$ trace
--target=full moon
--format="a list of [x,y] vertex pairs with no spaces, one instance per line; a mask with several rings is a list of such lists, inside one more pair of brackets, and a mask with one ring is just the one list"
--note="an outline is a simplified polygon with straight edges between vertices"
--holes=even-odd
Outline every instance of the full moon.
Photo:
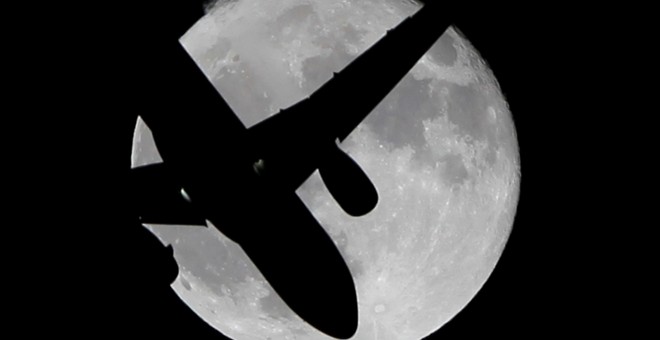
[[[359,324],[354,339],[419,339],[433,333],[465,307],[491,275],[510,235],[518,200],[520,172],[517,138],[511,114],[492,71],[458,28],[451,26],[405,77],[341,145],[365,171],[378,189],[380,201],[372,212],[359,218],[348,216],[332,198],[316,171],[296,192],[336,243],[355,280],[359,308]],[[408,0],[219,0],[179,41],[248,128],[309,95],[366,49],[421,6]],[[172,244],[180,271],[171,288],[203,319],[226,336],[237,339],[329,339],[301,319],[277,295],[240,247],[214,228],[146,225],[165,244]],[[138,119],[134,137],[132,161],[133,167],[161,161],[147,125]],[[388,72],[385,61],[382,72]]]

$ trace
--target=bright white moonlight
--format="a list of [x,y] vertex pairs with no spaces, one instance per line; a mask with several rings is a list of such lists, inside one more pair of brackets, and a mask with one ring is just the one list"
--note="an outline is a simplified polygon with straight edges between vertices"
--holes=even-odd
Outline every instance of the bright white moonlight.
[[[514,124],[495,78],[477,52],[456,29],[450,28],[421,60],[341,146],[364,168],[378,189],[380,200],[375,210],[360,219],[346,215],[332,199],[316,172],[297,192],[337,244],[355,279],[359,304],[359,324],[355,339],[419,339],[432,333],[456,315],[471,300],[493,271],[510,233],[518,199],[519,181],[519,159]],[[400,0],[241,0],[217,2],[217,6],[186,33],[180,40],[218,90],[248,127],[309,95],[328,79],[419,7],[416,3]],[[165,243],[173,245],[181,273],[172,287],[197,314],[222,333],[236,339],[328,339],[299,318],[277,296],[240,247],[213,228],[204,229],[167,226],[147,226]],[[160,161],[148,128],[139,120],[134,141],[133,166]]]

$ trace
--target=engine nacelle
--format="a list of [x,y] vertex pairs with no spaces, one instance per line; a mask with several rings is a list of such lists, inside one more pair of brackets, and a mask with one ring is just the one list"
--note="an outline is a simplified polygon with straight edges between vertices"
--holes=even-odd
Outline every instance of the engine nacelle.
[[337,202],[345,212],[352,216],[361,216],[367,214],[377,205],[378,199],[378,195],[377,190],[366,174],[355,161],[334,143],[324,155],[325,156],[319,170],[321,177],[327,188]]

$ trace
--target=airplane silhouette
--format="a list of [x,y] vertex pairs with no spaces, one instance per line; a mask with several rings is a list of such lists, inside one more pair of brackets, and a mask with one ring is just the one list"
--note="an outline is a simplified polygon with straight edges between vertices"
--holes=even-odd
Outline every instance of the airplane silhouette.
[[[158,79],[173,79],[153,84],[159,97],[148,99],[165,101],[167,110],[142,109],[140,115],[151,130],[163,162],[133,169],[131,181],[135,211],[142,224],[173,224],[206,227],[208,221],[225,235],[240,245],[273,288],[293,311],[318,330],[336,338],[350,338],[357,330],[358,312],[355,286],[350,272],[333,241],[294,192],[317,169],[328,190],[346,213],[353,216],[361,216],[370,212],[378,203],[378,191],[356,162],[337,147],[396,85],[449,26],[448,5],[429,1],[416,13],[402,22],[309,97],[247,129],[179,43],[178,38],[203,15],[204,1],[180,1],[171,3],[168,29],[163,30],[149,43],[150,53],[159,60],[168,76]],[[252,211],[247,217],[245,206]]]

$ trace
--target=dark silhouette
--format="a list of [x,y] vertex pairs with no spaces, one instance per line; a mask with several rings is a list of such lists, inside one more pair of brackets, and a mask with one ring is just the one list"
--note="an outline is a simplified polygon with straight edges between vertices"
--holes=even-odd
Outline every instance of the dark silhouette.
[[[171,58],[163,58],[156,46],[174,36],[166,34],[184,12],[178,1],[123,1],[115,2],[91,2],[66,6],[68,13],[39,10],[16,13],[18,29],[9,32],[8,57],[28,58],[32,55],[12,44],[12,36],[34,47],[35,62],[27,66],[5,63],[9,70],[21,74],[22,83],[9,81],[8,99],[20,99],[20,106],[7,112],[6,129],[9,134],[5,184],[21,189],[5,195],[9,203],[4,212],[21,218],[4,220],[7,288],[4,301],[16,299],[16,308],[8,307],[7,327],[18,326],[18,335],[79,335],[83,338],[109,338],[226,339],[189,309],[168,286],[178,268],[169,251],[130,214],[128,198],[135,198],[129,181],[131,139],[137,115],[150,111],[187,117],[191,110],[173,111],[163,85],[173,80]],[[590,68],[583,61],[575,65],[575,56],[584,56],[600,72],[598,57],[605,49],[589,51],[579,47],[596,36],[609,41],[611,29],[595,34],[592,6],[581,12],[576,7],[505,4],[495,2],[447,13],[488,63],[505,95],[516,124],[524,175],[513,231],[493,274],[465,308],[428,339],[453,339],[501,336],[516,338],[541,333],[562,336],[568,331],[589,334],[613,331],[611,327],[602,327],[605,315],[613,315],[609,306],[611,291],[606,284],[607,272],[590,279],[592,265],[606,263],[579,236],[583,234],[593,241],[594,214],[579,214],[596,191],[583,183],[587,172],[576,173],[588,153],[574,143],[595,141],[584,136],[593,130],[592,104],[603,98],[599,86],[592,97],[583,97],[590,84],[586,78],[573,79]],[[34,41],[42,35],[21,35],[20,29],[28,27],[40,16],[48,16],[54,24],[43,28],[52,44]],[[217,148],[212,155],[221,155],[247,146],[235,143]],[[32,83],[28,96],[14,96],[10,88]],[[592,31],[583,32],[566,20],[572,15]],[[252,206],[236,207],[237,213],[259,214]],[[18,158],[14,151],[27,143],[31,148]],[[387,57],[376,62],[385,70],[391,60]],[[12,119],[21,116],[30,122],[14,125]],[[44,55],[62,64],[44,64]],[[25,76],[25,70],[35,69],[39,74]],[[633,322],[625,330],[638,330]],[[570,97],[572,89],[580,96]],[[58,90],[48,95],[51,86]]]
[[[133,169],[131,180],[133,206],[142,223],[204,225],[206,219],[242,247],[279,295],[297,314],[322,332],[338,338],[349,338],[357,328],[357,299],[352,277],[334,243],[294,192],[317,168],[329,191],[347,213],[354,216],[364,215],[376,206],[378,199],[376,188],[356,163],[337,146],[371,111],[443,33],[449,24],[448,4],[427,3],[418,13],[404,21],[308,98],[247,130],[178,42],[178,38],[203,15],[203,1],[181,1],[164,4],[157,14],[166,25],[151,25],[138,33],[147,36],[135,57],[135,62],[150,66],[140,70],[139,80],[144,82],[144,90],[138,96],[139,113],[152,131],[164,163]],[[169,251],[155,251],[166,258],[160,281],[172,282],[177,270]],[[170,289],[165,283],[157,289]]]

